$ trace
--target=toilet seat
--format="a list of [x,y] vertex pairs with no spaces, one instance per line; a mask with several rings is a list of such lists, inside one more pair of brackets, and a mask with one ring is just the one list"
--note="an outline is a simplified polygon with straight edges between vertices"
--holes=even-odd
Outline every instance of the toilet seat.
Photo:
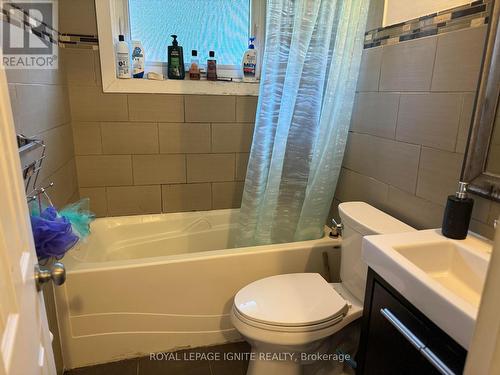
[[323,339],[334,334],[361,317],[363,309],[362,301],[357,300],[341,283],[336,283],[327,285],[344,298],[348,305],[346,309],[346,314],[338,317],[339,320],[333,319],[320,324],[300,327],[288,327],[265,324],[250,320],[238,312],[234,303],[230,314],[232,324],[240,334],[255,345],[271,345],[279,347],[286,346],[287,350],[293,347],[304,345]]
[[317,273],[297,273],[273,276],[256,281],[241,289],[235,296],[233,308],[234,315],[242,322],[261,329],[285,332],[308,332],[327,328],[340,322],[347,313],[349,308],[347,301],[341,296]]
[[288,333],[303,333],[316,331],[329,328],[330,327],[337,324],[343,320],[345,314],[342,314],[336,317],[326,321],[317,324],[297,326],[288,326],[268,324],[249,319],[240,313],[237,308],[233,305],[233,314],[237,319],[243,323],[253,327],[268,331],[272,331]]

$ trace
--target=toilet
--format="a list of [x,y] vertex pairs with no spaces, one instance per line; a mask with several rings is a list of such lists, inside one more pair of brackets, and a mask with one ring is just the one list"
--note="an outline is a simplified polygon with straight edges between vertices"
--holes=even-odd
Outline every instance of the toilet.
[[367,271],[367,266],[362,262],[361,251],[362,237],[367,235],[399,233],[416,230],[411,227],[364,202],[348,202],[339,204],[339,211],[343,227],[341,250],[340,283],[328,283],[319,273],[301,273],[277,275],[258,280],[242,288],[235,296],[231,314],[231,320],[234,326],[253,348],[247,375],[296,375],[304,373],[305,366],[314,362],[314,353],[324,353],[328,348],[328,340],[334,334],[340,335],[339,331],[361,317],[362,313]]

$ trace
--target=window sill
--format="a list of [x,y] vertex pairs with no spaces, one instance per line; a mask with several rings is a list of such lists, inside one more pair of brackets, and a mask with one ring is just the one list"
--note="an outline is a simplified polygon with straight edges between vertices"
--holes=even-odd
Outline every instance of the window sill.
[[104,88],[104,92],[109,93],[137,93],[170,94],[215,95],[257,96],[259,91],[259,83],[212,81],[168,80],[160,81],[144,79],[113,79],[111,84]]

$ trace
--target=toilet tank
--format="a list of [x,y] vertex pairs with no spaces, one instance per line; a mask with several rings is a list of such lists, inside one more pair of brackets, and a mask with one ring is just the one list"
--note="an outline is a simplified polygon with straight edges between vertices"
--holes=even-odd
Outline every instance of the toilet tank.
[[367,273],[367,265],[363,262],[361,254],[362,238],[367,235],[400,233],[404,232],[415,231],[415,229],[368,204],[363,202],[345,202],[338,206],[341,221],[344,227],[342,232],[341,259],[340,275],[343,286],[357,298],[363,302],[364,298]]

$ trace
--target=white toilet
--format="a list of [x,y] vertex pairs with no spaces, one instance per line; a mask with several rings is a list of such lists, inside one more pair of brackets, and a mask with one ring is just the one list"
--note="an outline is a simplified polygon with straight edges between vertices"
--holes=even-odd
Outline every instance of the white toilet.
[[385,234],[414,231],[415,229],[363,202],[347,202],[339,205],[339,212],[344,227],[342,236],[340,277],[343,282],[330,284],[318,273],[301,273],[272,276],[254,282],[244,287],[236,294],[231,314],[231,322],[252,347],[252,356],[247,375],[282,375],[303,374],[304,365],[312,363],[314,357],[307,354],[326,352],[327,338],[362,316],[367,268],[361,257],[362,236],[374,234]]

